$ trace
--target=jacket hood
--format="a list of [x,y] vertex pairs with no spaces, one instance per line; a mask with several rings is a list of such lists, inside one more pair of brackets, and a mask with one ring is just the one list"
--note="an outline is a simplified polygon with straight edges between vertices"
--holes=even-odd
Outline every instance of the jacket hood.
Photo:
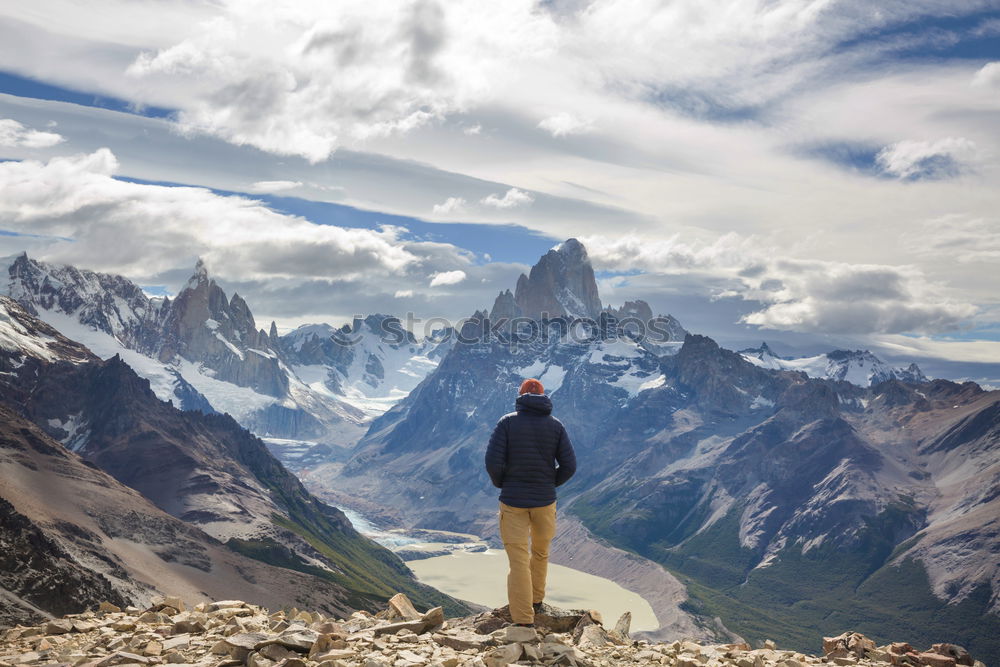
[[527,411],[545,415],[551,414],[553,408],[551,400],[547,395],[526,393],[517,397],[516,404],[516,411]]

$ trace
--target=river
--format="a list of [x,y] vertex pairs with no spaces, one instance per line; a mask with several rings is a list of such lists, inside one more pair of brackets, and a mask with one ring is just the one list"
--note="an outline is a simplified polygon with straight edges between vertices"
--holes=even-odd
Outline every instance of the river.
[[[420,580],[454,597],[494,608],[507,604],[506,593],[507,558],[502,550],[489,549],[484,541],[475,536],[442,531],[385,529],[380,528],[355,511],[343,510],[358,531],[399,554]],[[550,563],[547,580],[546,603],[565,608],[597,609],[603,615],[606,625],[612,625],[625,610],[632,612],[632,631],[654,631],[659,625],[650,604],[638,594],[627,590],[610,580],[564,566]]]

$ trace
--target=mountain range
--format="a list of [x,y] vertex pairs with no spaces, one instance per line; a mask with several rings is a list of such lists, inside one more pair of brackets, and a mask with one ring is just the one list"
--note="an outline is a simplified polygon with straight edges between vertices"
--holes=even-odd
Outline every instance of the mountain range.
[[357,533],[342,512],[318,500],[270,454],[263,442],[223,414],[181,410],[155,396],[148,381],[140,377],[118,356],[103,360],[32,315],[11,298],[0,296],[0,466],[0,501],[4,508],[0,541],[5,545],[2,587],[7,622],[81,610],[101,600],[145,605],[155,593],[186,593],[193,598],[226,597],[239,589],[283,607],[311,601],[332,610],[374,609],[398,591],[409,589],[414,598],[460,611],[467,607],[417,582],[397,556]]
[[[916,366],[893,370],[867,352],[835,352],[806,360],[781,360],[767,350],[730,352],[706,337],[684,332],[676,320],[667,337],[651,342],[608,327],[595,326],[590,337],[561,336],[563,319],[575,327],[580,311],[564,310],[554,319],[537,321],[540,328],[553,327],[554,335],[522,342],[517,336],[454,346],[427,378],[401,402],[375,420],[347,463],[318,465],[310,473],[311,485],[343,500],[377,498],[407,524],[461,529],[496,538],[494,494],[482,468],[482,450],[497,418],[511,409],[519,381],[528,376],[541,378],[575,444],[580,472],[559,494],[562,511],[600,539],[662,565],[685,585],[688,597],[679,609],[702,619],[719,617],[728,629],[754,641],[771,636],[804,648],[817,636],[856,627],[877,637],[950,637],[995,658],[1000,656],[1000,455],[1000,392],[986,392],[975,384],[926,379]],[[559,281],[546,280],[538,287],[555,291],[514,302],[585,304],[596,283],[569,299]],[[553,253],[587,263],[579,244],[567,242],[539,260],[551,265]],[[500,293],[492,314],[510,315],[510,294]],[[472,318],[472,326],[490,319],[482,311]]]
[[[663,585],[682,592],[656,612],[662,624],[706,637],[773,638],[793,647],[811,648],[818,636],[855,628],[880,641],[956,641],[992,661],[1000,658],[1000,394],[924,375],[915,364],[896,369],[862,349],[787,360],[767,347],[731,352],[637,300],[615,307],[603,305],[585,246],[572,238],[550,250],[513,286],[455,328],[418,340],[389,315],[371,315],[340,327],[316,323],[279,336],[276,325],[259,330],[244,299],[224,292],[201,263],[184,289],[171,300],[149,297],[125,278],[41,263],[22,255],[9,262],[7,292],[25,311],[15,319],[42,332],[46,322],[81,348],[48,329],[18,348],[41,371],[30,396],[8,383],[2,399],[16,414],[149,499],[160,509],[244,554],[311,573],[314,566],[336,570],[337,542],[320,549],[307,526],[323,525],[320,534],[356,537],[340,514],[311,495],[343,506],[363,508],[402,525],[472,532],[496,541],[495,494],[483,470],[482,450],[497,419],[512,408],[517,385],[527,376],[542,380],[574,442],[580,466],[577,476],[560,491],[560,512],[575,540],[554,550],[556,562],[583,563],[614,579],[621,560],[597,555],[622,549],[645,568],[632,589]],[[39,340],[59,341],[69,358],[48,359],[24,351]],[[160,448],[139,456],[143,438],[155,440]],[[326,580],[359,592],[351,576]],[[308,492],[267,451],[271,452],[308,484]],[[182,458],[166,478],[156,465]],[[55,397],[55,386],[74,389]]]

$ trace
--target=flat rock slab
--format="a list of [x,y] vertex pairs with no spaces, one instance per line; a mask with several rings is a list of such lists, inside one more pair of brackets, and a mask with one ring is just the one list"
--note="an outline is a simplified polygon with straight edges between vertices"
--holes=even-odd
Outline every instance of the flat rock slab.
[[231,646],[239,648],[244,648],[249,650],[253,649],[259,644],[271,638],[269,635],[262,633],[238,633],[225,638],[224,641]]
[[535,628],[513,625],[506,627],[505,639],[508,643],[513,642],[538,642],[538,637]]
[[150,659],[144,656],[122,651],[119,651],[107,657],[96,663],[95,667],[107,667],[113,665],[132,663],[141,664],[149,664]]
[[293,629],[288,630],[277,636],[270,636],[258,643],[255,647],[258,650],[264,646],[272,644],[278,644],[287,648],[301,652],[308,653],[320,635],[316,632],[306,628],[293,626]]
[[442,646],[448,647],[459,651],[471,649],[480,650],[492,645],[494,641],[492,637],[488,635],[481,635],[473,632],[457,630],[446,633],[437,633],[432,636],[433,641]]

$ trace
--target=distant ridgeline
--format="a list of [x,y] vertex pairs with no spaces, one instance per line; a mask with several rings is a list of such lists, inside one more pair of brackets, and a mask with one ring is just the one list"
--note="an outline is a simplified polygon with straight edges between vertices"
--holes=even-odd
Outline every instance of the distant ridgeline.
[[[786,360],[764,345],[741,353],[721,349],[712,339],[685,331],[676,317],[654,314],[644,301],[602,305],[586,249],[572,238],[541,257],[489,310],[476,311],[458,332],[444,328],[421,340],[387,314],[359,318],[346,328],[314,323],[282,336],[257,328],[246,301],[226,295],[202,266],[174,300],[150,299],[123,277],[43,264],[22,256],[9,267],[7,292],[28,311],[106,360],[84,362],[81,369],[104,369],[101,373],[150,381],[121,421],[128,440],[148,467],[114,474],[152,498],[168,514],[194,523],[249,556],[306,573],[319,562],[334,570],[349,561],[335,561],[314,533],[340,519],[317,509],[265,450],[231,419],[201,413],[226,412],[252,432],[268,438],[268,446],[289,468],[308,473],[310,489],[348,505],[379,506],[408,524],[495,537],[495,496],[482,465],[482,448],[499,416],[512,409],[514,387],[525,377],[538,377],[575,442],[581,470],[560,492],[560,508],[604,541],[667,567],[686,587],[688,598],[668,612],[683,615],[705,638],[734,632],[751,641],[772,638],[793,648],[813,650],[819,636],[859,630],[877,641],[958,642],[991,664],[1000,664],[1000,392],[988,392],[973,383],[928,380],[916,366],[890,367],[866,350]],[[4,401],[52,438],[100,465],[132,451],[116,444],[119,406],[105,393],[88,401],[71,392],[45,401],[8,382]],[[200,447],[184,468],[187,489],[183,503],[153,482],[166,455],[190,429]],[[70,372],[69,367],[50,360],[54,368],[39,377],[65,378],[64,386],[98,386],[98,370]],[[238,475],[207,442],[229,442],[226,457],[255,441]],[[247,517],[252,525],[272,527],[247,538],[216,517]],[[297,535],[315,552],[303,547],[290,556],[278,547],[288,535]],[[22,356],[47,348],[37,336],[18,339]],[[211,503],[219,489],[233,490],[231,507]],[[194,411],[165,413],[156,397]],[[29,362],[11,361],[8,371],[20,378]],[[281,489],[276,519],[272,494]]]

